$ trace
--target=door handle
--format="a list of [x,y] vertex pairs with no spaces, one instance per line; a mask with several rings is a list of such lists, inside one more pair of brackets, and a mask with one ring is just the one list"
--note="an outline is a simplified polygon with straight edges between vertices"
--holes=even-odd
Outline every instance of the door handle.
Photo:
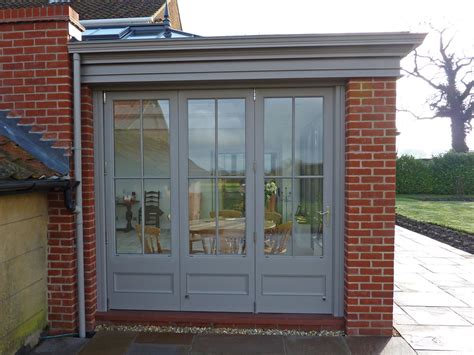
[[331,218],[330,208],[331,207],[327,206],[325,211],[324,212],[320,211],[319,213],[322,217],[323,215],[324,223],[327,227],[330,225],[330,216]]

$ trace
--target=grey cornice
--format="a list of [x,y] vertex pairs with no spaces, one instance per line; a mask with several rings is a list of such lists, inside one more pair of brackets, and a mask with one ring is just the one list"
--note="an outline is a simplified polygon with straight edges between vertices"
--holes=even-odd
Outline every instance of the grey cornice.
[[393,46],[404,50],[397,52],[400,57],[404,56],[413,48],[421,44],[426,34],[402,32],[392,33],[369,33],[347,34],[314,34],[292,35],[270,35],[248,36],[208,37],[163,40],[140,40],[134,41],[130,40],[77,42],[70,43],[69,47],[70,53],[99,53],[122,52],[151,52],[201,50],[238,49],[275,49],[334,47],[384,46]]
[[185,81],[192,82],[243,80],[286,80],[364,77],[396,77],[400,75],[400,59],[423,42],[425,34],[402,33],[391,33],[338,34],[318,35],[282,35],[260,36],[191,38],[164,40],[131,40],[76,42],[69,45],[70,53],[81,53],[81,79],[83,83],[98,84],[114,83],[181,82]]

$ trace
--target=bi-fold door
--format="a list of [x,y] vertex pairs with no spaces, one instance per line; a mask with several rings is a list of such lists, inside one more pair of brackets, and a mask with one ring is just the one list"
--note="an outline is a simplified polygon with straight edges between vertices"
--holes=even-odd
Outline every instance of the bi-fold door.
[[208,90],[110,94],[105,110],[108,217],[108,296],[110,309],[138,309],[294,313],[328,313],[332,312],[331,174],[332,170],[330,142],[332,135],[332,97],[329,90],[319,89],[250,90]]

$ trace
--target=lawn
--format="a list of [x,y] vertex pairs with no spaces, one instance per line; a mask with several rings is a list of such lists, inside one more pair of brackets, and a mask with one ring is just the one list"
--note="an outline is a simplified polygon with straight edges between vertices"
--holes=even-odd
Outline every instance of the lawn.
[[[470,234],[474,234],[474,202],[450,201],[421,201],[417,195],[398,195],[396,200],[397,212],[398,214],[420,221],[431,223],[466,232]],[[440,196],[431,196],[439,198]]]

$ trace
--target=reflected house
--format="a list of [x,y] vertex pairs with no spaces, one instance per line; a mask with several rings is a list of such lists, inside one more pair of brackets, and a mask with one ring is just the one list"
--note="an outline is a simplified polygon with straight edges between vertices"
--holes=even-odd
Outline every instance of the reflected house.
[[[120,321],[195,324],[194,312],[201,312],[200,323],[234,326],[261,325],[283,328],[338,329],[352,335],[392,335],[395,204],[395,97],[401,59],[421,43],[425,35],[404,32],[213,37],[201,37],[182,30],[177,0],[111,1],[105,6],[93,0],[3,0],[0,4],[0,58],[2,64],[0,116],[12,125],[53,149],[42,157],[55,156],[66,165],[60,180],[70,188],[66,194],[54,188],[47,196],[47,303],[49,333],[55,334],[93,331],[97,324]],[[9,352],[28,337],[25,333],[9,344]],[[0,232],[0,248],[6,238]]]

